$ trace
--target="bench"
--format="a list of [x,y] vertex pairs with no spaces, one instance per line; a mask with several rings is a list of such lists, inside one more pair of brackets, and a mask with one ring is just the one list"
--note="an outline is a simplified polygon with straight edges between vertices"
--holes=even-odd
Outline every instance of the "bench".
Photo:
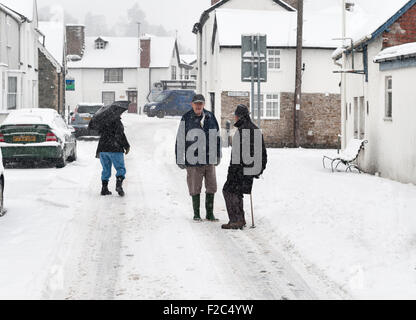
[[331,168],[333,173],[342,163],[346,168],[346,172],[351,171],[352,173],[352,169],[357,169],[360,174],[363,171],[358,167],[357,160],[360,153],[364,148],[365,144],[369,142],[366,140],[352,139],[347,146],[348,147],[335,157],[332,158],[328,156],[323,156],[323,167],[326,168],[325,160],[331,161]]

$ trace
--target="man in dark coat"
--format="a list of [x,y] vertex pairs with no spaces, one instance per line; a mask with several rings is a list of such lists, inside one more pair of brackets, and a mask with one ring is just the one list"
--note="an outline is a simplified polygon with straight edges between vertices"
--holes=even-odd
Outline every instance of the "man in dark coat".
[[205,197],[206,209],[206,219],[209,221],[219,221],[215,218],[214,211],[214,200],[217,190],[216,167],[221,162],[221,138],[219,134],[219,126],[214,114],[204,109],[205,105],[205,99],[203,95],[195,95],[192,102],[192,110],[187,113],[182,117],[180,126],[178,132],[176,144],[176,161],[179,168],[187,170],[187,180],[189,192],[192,199],[195,221],[201,221],[200,210],[200,201],[203,181],[205,178],[206,199]]
[[223,189],[223,193],[226,203],[227,210],[229,215],[229,223],[221,227],[224,229],[241,229],[246,225],[243,201],[244,194],[252,194],[253,182],[254,178],[258,179],[266,168],[267,162],[267,150],[264,143],[264,139],[260,129],[251,121],[249,109],[243,105],[239,105],[235,112],[235,125],[238,129],[233,139],[231,163],[228,172],[228,177]]
[[97,156],[100,160],[103,168],[102,175],[102,188],[101,195],[105,196],[113,194],[108,189],[109,180],[111,176],[112,166],[114,166],[116,170],[116,190],[120,196],[124,196],[125,194],[122,186],[125,179],[126,173],[124,158],[124,152],[127,156],[130,150],[130,145],[124,132],[124,127],[121,121],[121,117],[114,120],[100,127],[99,132],[100,138],[97,150]]

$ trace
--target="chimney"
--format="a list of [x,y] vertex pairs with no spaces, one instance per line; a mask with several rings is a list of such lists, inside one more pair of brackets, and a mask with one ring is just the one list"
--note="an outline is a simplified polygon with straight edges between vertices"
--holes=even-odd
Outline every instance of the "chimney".
[[78,55],[80,59],[83,57],[85,46],[85,26],[83,25],[66,25],[66,29],[67,51],[67,55],[72,57],[73,61],[76,56]]
[[284,2],[296,9],[298,8],[298,0],[284,0]]
[[223,0],[211,0],[211,4],[212,6],[221,1]]
[[150,60],[151,46],[151,38],[147,38],[143,39],[140,39],[140,46],[141,50],[140,59],[140,67],[143,68],[149,68],[151,59]]

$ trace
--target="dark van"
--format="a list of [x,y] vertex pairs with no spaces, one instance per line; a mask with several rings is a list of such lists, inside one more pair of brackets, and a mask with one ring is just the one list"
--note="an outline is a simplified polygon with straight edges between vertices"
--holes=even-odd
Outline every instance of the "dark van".
[[163,118],[166,116],[182,116],[186,113],[192,109],[191,103],[195,93],[193,90],[167,90],[162,92],[161,92],[159,96],[155,99],[155,101],[145,105],[144,112],[150,117],[156,117]]

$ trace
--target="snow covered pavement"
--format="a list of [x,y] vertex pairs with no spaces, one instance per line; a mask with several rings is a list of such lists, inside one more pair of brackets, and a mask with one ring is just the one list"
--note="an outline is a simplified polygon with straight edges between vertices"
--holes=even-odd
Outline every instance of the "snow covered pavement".
[[[255,181],[254,196],[257,229],[225,232],[220,229],[220,223],[196,223],[192,221],[191,202],[187,191],[185,173],[177,168],[174,161],[174,145],[178,119],[151,119],[127,115],[125,121],[127,134],[133,149],[126,159],[128,173],[125,185],[126,197],[100,197],[100,163],[94,157],[96,142],[79,142],[79,161],[62,169],[27,169],[7,170],[5,196],[8,215],[0,220],[0,298],[115,299],[224,299],[411,298],[416,295],[416,255],[413,249],[416,242],[416,186],[402,184],[367,175],[333,173],[321,167],[322,150],[269,150],[269,165],[263,179]],[[224,150],[225,158],[218,170],[219,187],[225,182],[230,150]],[[221,222],[228,222],[221,192],[216,197],[216,213]],[[249,198],[246,198],[246,214],[250,213]]]

